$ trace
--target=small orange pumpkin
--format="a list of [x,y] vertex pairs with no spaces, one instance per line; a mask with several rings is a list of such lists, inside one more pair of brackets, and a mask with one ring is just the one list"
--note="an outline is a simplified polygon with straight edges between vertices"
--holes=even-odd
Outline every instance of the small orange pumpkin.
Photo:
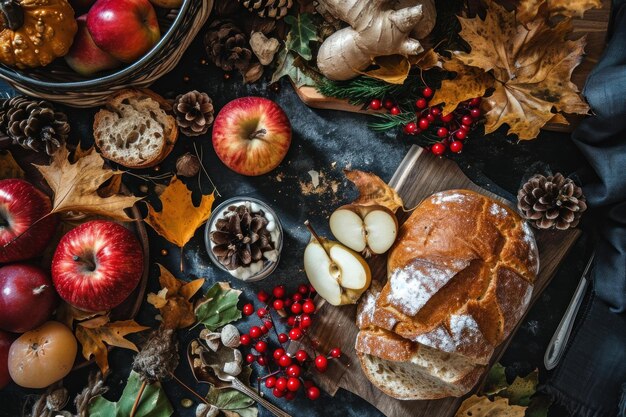
[[68,52],[77,31],[77,24],[74,18],[74,11],[67,0],[0,0],[0,18],[2,22],[0,36],[0,62],[6,65],[22,69],[38,67],[47,65],[58,57],[64,56]]

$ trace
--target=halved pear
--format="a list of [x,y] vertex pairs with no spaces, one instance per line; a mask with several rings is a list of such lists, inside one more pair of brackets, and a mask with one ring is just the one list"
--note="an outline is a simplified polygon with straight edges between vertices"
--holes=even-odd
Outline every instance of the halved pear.
[[313,238],[304,251],[304,268],[309,280],[319,295],[333,305],[355,304],[371,283],[371,271],[365,260],[357,253],[337,242],[322,238]]
[[386,207],[378,205],[364,205],[353,204],[343,206],[334,211],[330,218],[330,229],[337,240],[352,250],[363,253],[366,258],[374,254],[382,254],[389,250],[395,241],[398,233],[398,223],[395,214]]

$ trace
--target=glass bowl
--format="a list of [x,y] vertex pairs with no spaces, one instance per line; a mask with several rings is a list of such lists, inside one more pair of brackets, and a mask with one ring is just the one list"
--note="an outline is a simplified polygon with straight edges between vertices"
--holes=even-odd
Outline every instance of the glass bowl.
[[[212,213],[205,227],[205,234],[204,238],[207,251],[211,260],[218,268],[243,281],[250,282],[258,281],[263,279],[270,275],[276,268],[280,260],[283,242],[283,229],[280,220],[274,211],[267,204],[260,200],[252,197],[241,196],[229,199],[221,203]],[[247,203],[251,204],[253,210],[257,207],[265,213],[273,217],[275,225],[274,232],[272,238],[277,254],[275,260],[269,260],[265,258],[262,260],[263,264],[258,271],[254,271],[248,267],[244,268],[240,267],[235,270],[230,270],[222,264],[214,253],[212,249],[215,245],[210,238],[210,233],[215,229],[215,225],[218,219],[222,218],[228,207],[241,205]]]

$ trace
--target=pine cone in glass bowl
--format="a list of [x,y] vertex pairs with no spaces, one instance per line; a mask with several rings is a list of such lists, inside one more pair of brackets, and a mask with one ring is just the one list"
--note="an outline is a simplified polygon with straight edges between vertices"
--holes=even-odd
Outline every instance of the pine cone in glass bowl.
[[229,270],[234,270],[240,267],[244,267],[263,259],[263,253],[274,249],[270,234],[266,227],[269,221],[260,213],[252,213],[244,204],[237,206],[230,206],[225,216],[216,221],[216,230],[211,232],[210,239],[216,245],[211,249],[221,264]]
[[44,151],[50,156],[64,144],[69,134],[70,128],[67,117],[63,112],[57,111],[51,103],[44,100],[30,98],[25,96],[16,96],[5,101],[0,112],[0,129],[16,143],[24,148],[37,152]]
[[583,213],[587,208],[586,199],[581,190],[571,179],[565,178],[562,174],[558,173],[552,176],[535,175],[522,186],[518,192],[518,208],[524,217],[535,227],[539,229],[551,229],[566,230],[577,226]]
[[232,71],[236,69],[243,73],[249,67],[252,56],[252,52],[249,45],[247,36],[232,22],[228,21],[215,20],[210,25],[204,39],[204,45],[209,59],[218,67],[225,71]]
[[177,96],[174,102],[173,109],[176,119],[177,124],[181,132],[187,136],[199,136],[206,133],[214,120],[214,107],[211,98],[205,93],[194,90],[187,93],[183,94]]

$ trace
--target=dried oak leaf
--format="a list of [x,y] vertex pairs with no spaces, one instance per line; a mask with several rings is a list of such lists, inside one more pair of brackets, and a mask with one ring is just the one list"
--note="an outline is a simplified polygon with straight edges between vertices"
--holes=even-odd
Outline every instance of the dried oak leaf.
[[525,23],[532,21],[539,15],[549,19],[555,16],[574,17],[582,17],[587,10],[594,8],[602,8],[602,0],[525,0],[520,2],[517,8],[517,17],[518,21]]
[[148,214],[145,220],[156,232],[170,242],[175,244],[181,248],[192,238],[195,232],[209,217],[211,213],[214,200],[214,193],[202,196],[199,206],[195,207],[192,201],[192,194],[184,184],[175,175],[160,196],[160,200],[162,204],[162,210],[157,212],[152,205],[148,205]]
[[359,71],[361,74],[372,78],[381,80],[391,84],[403,84],[409,74],[412,65],[407,57],[399,55],[390,55],[374,58],[374,64],[379,68],[377,68],[364,72]]
[[98,194],[98,190],[103,183],[116,174],[112,169],[104,167],[104,161],[101,156],[92,149],[85,152],[74,164],[68,159],[69,153],[66,147],[61,147],[53,156],[49,165],[35,165],[51,188],[54,194],[52,213],[71,211],[105,216],[120,221],[132,221],[123,209],[132,207],[140,198],[129,196],[114,195],[104,198]]
[[189,301],[193,296],[202,286],[205,280],[200,278],[190,282],[183,281],[176,278],[162,265],[158,264],[160,271],[159,282],[162,288],[158,293],[149,293],[147,299],[148,303],[159,309],[164,328],[178,329],[187,327],[195,323],[196,319],[194,311],[193,304]]
[[371,205],[375,204],[384,206],[394,212],[399,208],[403,207],[403,201],[396,191],[384,182],[381,178],[374,174],[357,170],[344,170],[344,174],[348,180],[355,184],[360,194],[358,198],[352,203],[363,205]]
[[11,152],[7,150],[7,151],[0,152],[0,180],[4,179],[19,178],[24,178],[25,174],[23,170],[15,160]]
[[527,407],[509,404],[509,400],[506,398],[495,397],[493,402],[487,397],[481,397],[474,395],[465,400],[460,407],[454,417],[524,417]]
[[88,360],[93,356],[98,366],[105,376],[109,370],[108,359],[108,350],[107,346],[114,346],[138,351],[136,345],[123,337],[126,335],[142,331],[150,328],[140,325],[133,320],[110,322],[108,315],[103,315],[78,324],[75,331],[76,338],[80,341],[84,358]]
[[[491,133],[504,124],[509,124],[509,134],[513,133],[526,140],[535,138],[543,126],[559,112],[586,114],[590,108],[579,96],[577,87],[570,81],[572,71],[580,63],[584,50],[584,39],[572,40],[565,39],[572,31],[571,19],[565,19],[553,27],[542,15],[524,25],[517,20],[515,11],[509,12],[492,0],[487,0],[487,13],[484,21],[479,18],[459,18],[462,28],[460,34],[471,47],[471,53],[455,52],[453,57],[473,70],[481,69],[493,78],[493,92],[483,100],[483,110],[485,114],[485,133]],[[458,73],[462,74],[464,70],[459,67]]]

